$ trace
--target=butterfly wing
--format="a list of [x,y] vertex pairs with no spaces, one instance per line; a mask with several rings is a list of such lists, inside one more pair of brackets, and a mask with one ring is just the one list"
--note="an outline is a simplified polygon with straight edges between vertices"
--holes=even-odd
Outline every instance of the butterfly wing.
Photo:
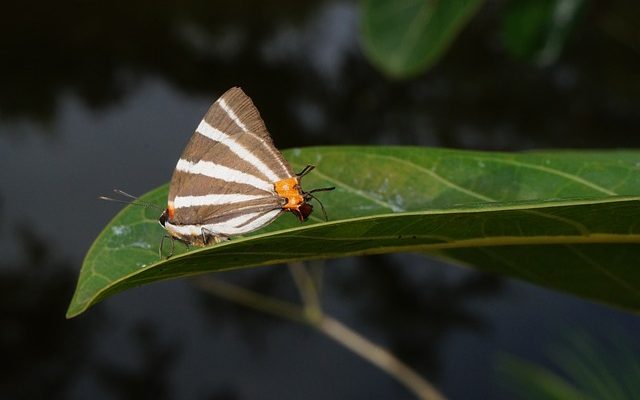
[[249,232],[269,223],[282,212],[283,199],[275,193],[274,182],[294,176],[289,165],[275,147],[258,111],[249,97],[239,88],[232,88],[224,94],[211,106],[190,140],[176,166],[169,189],[169,204],[174,210],[172,223],[179,225],[217,225],[234,233],[215,231],[225,234],[235,234]]

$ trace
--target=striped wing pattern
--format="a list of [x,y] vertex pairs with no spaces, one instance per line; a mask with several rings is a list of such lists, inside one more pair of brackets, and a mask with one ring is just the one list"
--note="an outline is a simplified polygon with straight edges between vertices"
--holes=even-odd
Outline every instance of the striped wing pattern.
[[276,195],[274,183],[294,176],[289,165],[275,147],[258,111],[249,97],[239,88],[232,88],[225,93],[211,106],[190,140],[176,166],[169,189],[169,208],[173,208],[173,218],[169,221],[174,231],[185,236],[202,236],[202,229],[214,236],[225,236],[241,234],[255,230],[269,223],[279,215],[286,200]]

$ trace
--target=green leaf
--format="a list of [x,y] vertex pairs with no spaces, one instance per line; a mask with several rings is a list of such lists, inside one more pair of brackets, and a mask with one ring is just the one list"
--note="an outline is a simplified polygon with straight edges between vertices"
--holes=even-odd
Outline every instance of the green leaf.
[[507,49],[516,57],[528,60],[542,66],[550,65],[557,60],[585,5],[586,0],[520,0],[507,3],[502,29],[504,42]]
[[482,0],[457,0],[451,1],[429,0],[418,0],[407,2],[392,0],[362,0],[361,5],[361,36],[365,53],[372,63],[392,77],[403,78],[421,73],[436,63],[447,49],[452,41],[478,9]]
[[499,360],[499,371],[509,380],[508,383],[514,395],[523,400],[555,399],[576,400],[590,400],[591,398],[560,376],[551,371],[540,366],[510,355],[503,355]]
[[[285,156],[297,171],[309,163],[318,167],[303,180],[305,189],[336,185],[336,191],[319,193],[331,222],[323,223],[317,206],[311,221],[301,225],[291,213],[285,215],[258,232],[217,245],[185,252],[183,244],[176,243],[177,256],[161,261],[156,251],[163,231],[157,222],[159,211],[129,205],[109,223],[89,250],[81,270],[77,289],[68,311],[68,317],[75,316],[105,297],[128,288],[155,281],[208,272],[302,260],[397,252],[425,252],[484,270],[514,277],[632,310],[640,309],[640,191],[640,151],[491,153],[408,147],[325,147],[286,151]],[[163,186],[143,196],[143,200],[165,205],[167,188]]]
[[508,387],[518,399],[578,399],[582,400],[597,399],[634,399],[640,391],[640,367],[638,342],[636,337],[630,337],[616,326],[606,326],[606,336],[597,339],[586,332],[567,327],[568,333],[562,341],[553,344],[547,352],[553,368],[546,367],[508,354],[500,355],[497,361],[497,371],[504,377],[498,381]]

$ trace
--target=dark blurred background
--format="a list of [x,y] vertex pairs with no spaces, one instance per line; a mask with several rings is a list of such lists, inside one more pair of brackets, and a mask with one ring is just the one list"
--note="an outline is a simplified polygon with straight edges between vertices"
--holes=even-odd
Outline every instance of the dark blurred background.
[[[0,229],[2,257],[0,263],[0,399],[142,399],[243,399],[410,398],[410,393],[385,374],[332,341],[304,327],[253,312],[206,295],[185,280],[153,284],[112,297],[72,321],[63,319],[83,257],[98,232],[120,208],[96,199],[116,187],[139,195],[168,181],[182,148],[211,102],[231,86],[240,85],[255,101],[278,147],[353,144],[397,144],[508,151],[550,148],[627,148],[640,146],[640,3],[636,1],[582,1],[556,56],[540,59],[532,49],[514,47],[507,18],[512,2],[493,1],[483,4],[433,66],[401,79],[392,79],[364,56],[359,26],[363,3],[352,1],[249,1],[232,3],[213,1],[126,1],[105,2],[36,0],[3,4],[0,19]],[[453,399],[512,398],[496,360],[509,353],[553,369],[546,351],[574,331],[593,338],[638,335],[640,322],[634,315],[520,282],[485,275],[415,255],[386,255],[325,261],[323,303],[327,312],[399,356]],[[295,300],[295,290],[287,268],[277,266],[218,275],[267,294]]]

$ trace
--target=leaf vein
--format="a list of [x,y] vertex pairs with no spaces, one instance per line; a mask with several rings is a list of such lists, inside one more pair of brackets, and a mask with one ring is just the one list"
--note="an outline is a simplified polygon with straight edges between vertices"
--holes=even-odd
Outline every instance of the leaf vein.
[[489,160],[500,163],[536,170],[559,176],[608,195],[614,196],[618,194],[611,190],[573,174],[556,169],[539,165],[530,164],[525,162],[505,159],[501,159],[493,157],[485,157],[475,156],[472,158],[479,160]]

